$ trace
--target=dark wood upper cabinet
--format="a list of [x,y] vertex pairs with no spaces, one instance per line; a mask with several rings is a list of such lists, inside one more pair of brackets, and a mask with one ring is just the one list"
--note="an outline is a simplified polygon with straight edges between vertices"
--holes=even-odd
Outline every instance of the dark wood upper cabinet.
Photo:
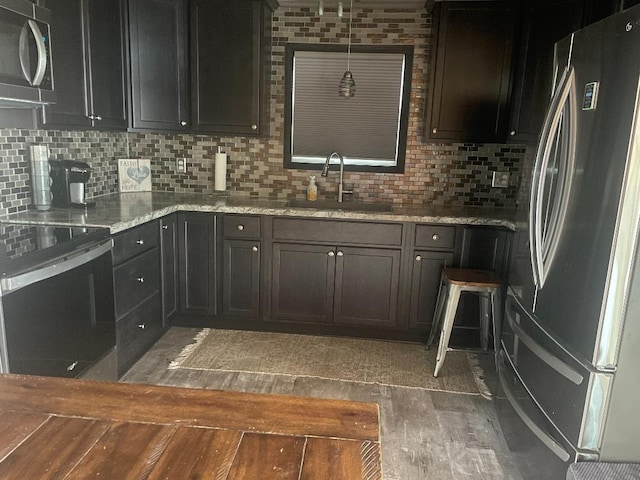
[[187,33],[187,0],[129,0],[130,106],[130,126],[134,129],[141,129],[175,131],[187,131],[189,127],[188,102],[188,56]]
[[431,67],[430,87],[425,112],[425,141],[500,142],[506,140],[508,125],[508,100],[513,58],[514,33],[517,17],[513,2],[487,1],[437,2],[434,12],[435,36]]
[[526,3],[523,8],[521,35],[518,51],[512,98],[511,120],[508,140],[519,143],[536,144],[551,95],[554,75],[553,66],[555,42],[581,27],[584,7],[582,0],[565,0],[539,1],[532,0]]
[[43,107],[42,125],[49,128],[62,127],[71,127],[109,129],[123,129],[127,127],[125,95],[124,40],[125,33],[123,4],[122,0],[52,0],[45,3],[51,11],[52,56],[57,103]]
[[190,130],[195,132],[246,135],[266,135],[269,122],[268,107],[268,83],[267,79],[271,29],[271,7],[264,0],[191,0],[190,6],[191,74],[191,106],[192,124]]

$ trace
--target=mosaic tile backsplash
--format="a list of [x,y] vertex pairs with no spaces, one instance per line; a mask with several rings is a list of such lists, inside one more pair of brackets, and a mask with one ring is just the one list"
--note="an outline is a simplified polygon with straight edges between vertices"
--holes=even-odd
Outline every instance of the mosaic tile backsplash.
[[[279,8],[273,15],[271,86],[271,121],[269,138],[221,137],[194,135],[88,131],[84,132],[0,129],[0,214],[26,209],[30,203],[29,155],[28,146],[37,142],[49,145],[53,158],[69,158],[88,162],[94,170],[88,189],[88,197],[117,192],[117,158],[151,158],[154,190],[209,193],[213,191],[213,158],[218,145],[229,154],[227,184],[229,190],[273,198],[303,198],[309,174],[318,175],[317,171],[283,169],[284,76],[284,51],[286,43],[346,43],[348,35],[348,14],[341,20],[335,11],[327,8],[322,18],[309,8]],[[526,150],[524,146],[492,144],[438,144],[424,143],[422,134],[432,16],[425,12],[404,9],[376,10],[354,8],[352,42],[362,44],[409,44],[414,46],[413,77],[405,170],[405,174],[345,173],[345,182],[355,186],[355,198],[372,199],[406,205],[472,205],[494,207],[515,207]],[[331,171],[328,178],[318,178],[319,198],[334,198],[337,191],[337,174]],[[510,186],[505,189],[491,188],[492,172],[497,170],[510,172]],[[187,174],[175,173],[176,157],[187,158]]]

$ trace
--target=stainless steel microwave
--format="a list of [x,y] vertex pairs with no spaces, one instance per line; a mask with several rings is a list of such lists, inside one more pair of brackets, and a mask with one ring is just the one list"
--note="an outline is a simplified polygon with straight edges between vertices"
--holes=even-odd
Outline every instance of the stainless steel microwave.
[[28,0],[0,0],[0,106],[32,107],[55,102],[55,95],[51,59],[50,36],[50,11]]

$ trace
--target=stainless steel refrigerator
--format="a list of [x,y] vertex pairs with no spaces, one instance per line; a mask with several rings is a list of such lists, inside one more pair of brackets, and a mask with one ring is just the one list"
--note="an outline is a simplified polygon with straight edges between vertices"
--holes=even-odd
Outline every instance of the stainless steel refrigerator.
[[502,429],[525,479],[562,479],[571,461],[640,462],[640,263],[637,259],[640,219],[640,7],[635,7],[572,34],[556,44],[554,89],[528,185],[529,195],[516,231],[497,369],[502,389],[498,404]]

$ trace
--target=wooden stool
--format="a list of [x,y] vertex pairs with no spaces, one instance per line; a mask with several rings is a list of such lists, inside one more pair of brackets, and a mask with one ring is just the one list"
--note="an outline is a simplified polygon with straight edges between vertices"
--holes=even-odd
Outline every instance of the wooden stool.
[[492,272],[481,270],[450,268],[444,268],[441,277],[441,283],[437,301],[433,324],[427,342],[427,348],[432,344],[436,334],[442,324],[434,374],[436,378],[443,365],[461,293],[466,292],[478,293],[480,297],[480,317],[481,345],[484,351],[488,349],[488,339],[491,316],[493,320],[493,327],[494,347],[496,351],[500,336],[501,316],[501,290],[502,284],[500,278]]

